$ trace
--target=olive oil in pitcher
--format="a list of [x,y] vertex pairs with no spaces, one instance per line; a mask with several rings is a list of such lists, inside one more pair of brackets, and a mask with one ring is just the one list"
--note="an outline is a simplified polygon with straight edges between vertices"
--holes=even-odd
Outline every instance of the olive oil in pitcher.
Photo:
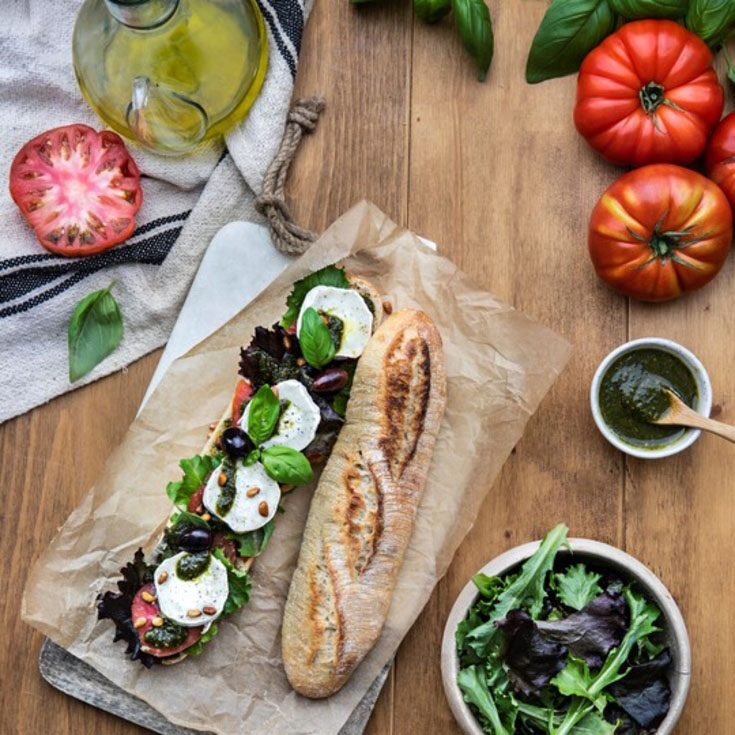
[[89,103],[106,123],[118,132],[160,153],[178,154],[188,151],[204,140],[221,135],[241,120],[254,102],[262,86],[267,64],[267,39],[262,16],[254,0],[85,0],[76,21],[73,40],[74,66],[80,86]]

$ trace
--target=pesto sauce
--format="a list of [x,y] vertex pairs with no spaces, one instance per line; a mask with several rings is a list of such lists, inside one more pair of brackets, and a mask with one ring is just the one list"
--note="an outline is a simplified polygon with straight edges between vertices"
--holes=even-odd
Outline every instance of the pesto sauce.
[[344,328],[343,321],[337,317],[321,311],[318,314],[327,320],[327,326],[333,341],[338,351],[341,345]]
[[208,550],[203,552],[189,553],[181,557],[176,564],[176,573],[179,578],[183,580],[192,580],[206,571],[210,562],[210,555]]
[[664,350],[653,348],[641,348],[622,355],[612,363],[602,378],[599,394],[600,409],[605,422],[621,439],[634,446],[655,448],[669,444],[679,438],[686,430],[681,427],[651,424],[669,409],[669,401],[664,389],[670,390],[689,406],[694,407],[698,398],[697,384],[691,370],[676,356]]
[[235,477],[235,463],[230,457],[225,457],[219,467],[213,470],[218,473],[224,472],[227,478],[226,483],[220,487],[220,493],[216,503],[216,508],[217,514],[221,517],[226,516],[234,503],[236,494]]
[[164,619],[163,625],[159,627],[153,627],[144,634],[144,638],[145,642],[154,647],[160,649],[173,648],[179,645],[185,641],[188,633],[185,628],[170,620]]

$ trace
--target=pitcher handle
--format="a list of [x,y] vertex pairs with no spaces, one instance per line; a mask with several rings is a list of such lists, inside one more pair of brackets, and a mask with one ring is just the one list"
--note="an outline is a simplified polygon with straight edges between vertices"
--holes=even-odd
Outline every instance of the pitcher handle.
[[202,106],[164,85],[153,82],[146,76],[138,76],[133,81],[131,99],[126,116],[129,127],[139,142],[145,147],[159,153],[177,154],[189,151],[202,141],[207,131],[209,124],[207,113]]

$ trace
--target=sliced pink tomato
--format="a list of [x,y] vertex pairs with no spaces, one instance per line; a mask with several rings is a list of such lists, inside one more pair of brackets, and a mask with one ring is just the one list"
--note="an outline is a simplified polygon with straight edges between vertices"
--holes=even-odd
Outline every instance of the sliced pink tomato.
[[141,207],[143,198],[139,170],[120,137],[111,131],[98,132],[86,125],[76,124],[53,129],[39,135],[24,145],[14,158],[10,170],[10,194],[33,229],[42,246],[53,253],[68,256],[81,256],[99,253],[127,239],[135,229],[135,215]]
[[140,639],[142,652],[158,657],[171,656],[188,648],[198,641],[202,634],[203,626],[189,628],[187,638],[178,646],[167,648],[159,648],[153,647],[145,641],[145,633],[153,627],[152,620],[161,615],[157,601],[149,602],[145,601],[142,596],[145,591],[155,598],[156,592],[154,583],[148,583],[141,588],[134,597],[131,609],[131,615],[134,623],[142,618],[145,619],[145,624],[137,628],[138,635]]
[[238,425],[243,413],[243,404],[252,396],[253,390],[252,386],[248,380],[244,379],[240,379],[237,384],[232,404],[232,425],[234,426]]

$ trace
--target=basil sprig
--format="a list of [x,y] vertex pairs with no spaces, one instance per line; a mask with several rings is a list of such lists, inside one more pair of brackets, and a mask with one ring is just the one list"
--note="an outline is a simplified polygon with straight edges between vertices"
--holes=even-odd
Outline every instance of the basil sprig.
[[312,308],[308,308],[303,313],[299,335],[299,342],[304,359],[312,366],[319,369],[332,361],[336,352],[336,346],[328,328],[318,313]]
[[416,15],[425,22],[432,23],[437,22],[447,15],[451,9],[451,0],[414,0],[414,10]]
[[263,385],[251,400],[248,418],[247,432],[253,444],[257,447],[267,440],[274,433],[280,414],[280,402],[269,385]]
[[587,54],[607,36],[614,31],[617,19],[608,0],[553,0],[542,21],[533,40],[527,61],[526,78],[529,83],[537,83],[576,72]]
[[687,27],[711,46],[715,47],[720,45],[727,39],[735,35],[735,3],[731,0],[689,0],[685,23]]
[[491,63],[494,49],[494,39],[492,25],[488,9],[484,0],[452,0],[452,4],[457,27],[462,43],[474,61],[478,71],[478,80],[484,81]]
[[111,293],[114,282],[106,288],[93,292],[80,301],[76,306],[68,326],[69,381],[74,382],[88,373],[117,347],[123,334],[123,321],[120,307]]
[[292,448],[284,446],[274,446],[263,450],[261,459],[266,471],[271,478],[282,484],[304,485],[314,480],[314,474],[310,463],[304,454]]
[[614,12],[629,20],[653,18],[670,19],[680,19],[686,15],[689,0],[609,0],[609,4]]

